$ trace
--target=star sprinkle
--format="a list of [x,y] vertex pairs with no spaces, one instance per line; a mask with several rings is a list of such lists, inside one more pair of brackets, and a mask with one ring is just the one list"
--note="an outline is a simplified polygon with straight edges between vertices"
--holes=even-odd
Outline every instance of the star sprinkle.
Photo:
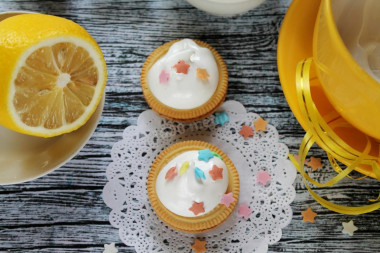
[[195,238],[194,243],[191,247],[195,252],[196,253],[202,253],[207,251],[206,248],[206,241],[204,240],[202,241],[198,239],[196,239]]
[[204,81],[209,78],[209,74],[206,69],[198,68],[197,69],[196,74],[198,78],[199,78]]
[[317,215],[317,213],[313,212],[311,208],[309,208],[305,211],[302,211],[301,213],[303,217],[303,222],[309,222],[314,223],[314,219]]
[[[299,158],[298,154],[295,154],[293,155],[297,162],[299,162]],[[305,159],[304,164],[307,165],[308,161],[306,160]]]
[[247,220],[248,219],[250,214],[252,213],[252,211],[248,206],[248,204],[243,204],[238,207],[238,215],[239,217],[243,217]]
[[200,179],[198,180],[202,179],[204,180],[206,179],[205,175],[203,171],[197,167],[195,167],[195,173],[196,179]]
[[190,162],[189,164],[189,161],[185,161],[180,168],[180,176],[181,176],[188,170]]
[[212,170],[209,171],[209,173],[214,181],[216,181],[218,179],[223,179],[223,168],[220,168],[215,165],[213,165]]
[[162,70],[159,76],[159,80],[160,84],[164,84],[169,82],[170,76],[170,75],[166,70]]
[[212,158],[215,156],[210,151],[209,149],[205,149],[203,150],[199,150],[198,153],[198,159],[207,162]]
[[215,114],[215,118],[214,122],[217,124],[219,124],[223,126],[226,123],[230,121],[230,119],[226,112],[222,111],[224,112],[216,112]]
[[233,196],[233,194],[231,191],[230,193],[224,194],[222,197],[220,204],[224,204],[227,207],[229,207],[231,203],[233,203],[235,200]]
[[214,152],[210,152],[212,153],[214,157],[217,157],[222,160],[224,159],[218,154]]
[[202,202],[198,203],[194,201],[192,207],[191,207],[188,209],[194,213],[194,215],[198,215],[199,213],[203,213],[205,212],[204,207],[204,203]]
[[268,123],[269,122],[264,120],[260,117],[259,119],[253,122],[255,126],[255,130],[258,131],[264,131],[266,130],[266,126]]
[[188,70],[190,66],[189,64],[186,64],[184,60],[179,60],[178,63],[173,66],[173,68],[176,68],[176,72],[179,73],[188,74]]
[[167,172],[165,176],[166,181],[167,180],[170,180],[174,178],[174,177],[178,175],[177,172],[177,167],[175,166],[171,168],[167,171]]
[[309,162],[307,162],[307,165],[311,167],[313,171],[315,171],[320,168],[322,168],[321,159],[322,158],[319,158],[311,157]]
[[258,171],[257,174],[257,182],[258,182],[265,186],[271,179],[271,178],[268,172],[266,171]]
[[346,223],[347,222],[342,222],[343,228],[342,232],[343,234],[347,234],[351,236],[353,236],[353,234],[357,229],[358,231],[358,227],[357,227],[353,224],[353,220],[350,220],[350,221]]
[[115,243],[110,243],[112,244],[104,244],[104,249],[103,253],[117,253],[118,251],[115,247]]
[[253,128],[251,126],[243,125],[240,131],[239,130],[239,134],[243,136],[245,138],[243,139],[248,139],[249,137],[254,135],[253,130]]

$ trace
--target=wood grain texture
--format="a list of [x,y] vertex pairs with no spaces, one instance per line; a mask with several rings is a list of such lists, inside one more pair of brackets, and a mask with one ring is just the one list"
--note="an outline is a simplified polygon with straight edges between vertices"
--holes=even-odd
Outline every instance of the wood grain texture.
[[[23,184],[0,187],[0,252],[102,252],[104,243],[116,242],[119,252],[134,252],[132,247],[124,246],[118,236],[118,231],[109,224],[108,217],[110,210],[102,200],[101,193],[106,182],[105,169],[111,161],[110,152],[113,144],[121,139],[123,130],[128,126],[136,123],[138,115],[148,107],[143,97],[139,81],[140,69],[146,58],[155,48],[168,41],[180,38],[193,38],[205,41],[215,47],[227,63],[230,81],[227,99],[239,100],[251,111],[259,114],[278,129],[282,141],[288,145],[291,153],[296,153],[304,133],[291,112],[283,95],[277,72],[276,53],[278,34],[283,17],[291,0],[268,0],[256,9],[243,15],[231,18],[222,18],[209,15],[192,7],[185,0],[75,0],[45,1],[1,0],[0,12],[12,10],[27,10],[60,16],[71,19],[86,28],[99,44],[107,61],[108,79],[106,102],[102,118],[96,131],[88,143],[76,157],[56,171],[40,179]],[[295,184],[297,195],[292,205],[294,217],[290,225],[284,229],[281,241],[269,247],[269,252],[377,252],[380,247],[380,228],[379,211],[359,216],[351,216],[334,213],[322,207],[311,198],[298,175]],[[319,194],[339,203],[349,205],[367,204],[369,198],[376,198],[380,190],[379,183],[372,179],[366,179],[359,182],[345,180],[333,189],[317,189]],[[351,220],[360,228],[353,237],[342,234],[342,222]],[[303,223],[301,214],[308,206],[318,213],[314,224]],[[332,170],[311,173],[318,180],[325,181],[334,175]],[[326,157],[317,147],[311,151],[316,156]]]

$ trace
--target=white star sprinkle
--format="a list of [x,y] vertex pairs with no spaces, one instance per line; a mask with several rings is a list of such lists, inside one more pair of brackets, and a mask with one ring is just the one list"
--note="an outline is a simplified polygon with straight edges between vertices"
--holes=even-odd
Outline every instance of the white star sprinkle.
[[358,231],[358,227],[357,227],[354,225],[352,220],[350,221],[346,223],[347,222],[342,222],[343,228],[342,233],[347,234],[351,236],[353,236],[353,234],[357,229]]
[[117,253],[118,251],[115,247],[115,243],[110,243],[112,244],[106,244],[104,245],[104,249],[103,253]]

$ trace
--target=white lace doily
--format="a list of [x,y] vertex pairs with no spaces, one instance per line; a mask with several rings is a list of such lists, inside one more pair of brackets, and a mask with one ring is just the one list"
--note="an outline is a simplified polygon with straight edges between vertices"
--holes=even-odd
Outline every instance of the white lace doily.
[[[287,146],[279,142],[278,131],[272,126],[267,124],[267,131],[254,132],[254,136],[246,140],[238,133],[243,124],[252,126],[254,121],[258,119],[259,115],[252,113],[247,113],[243,105],[235,101],[229,101],[224,103],[218,111],[225,111],[231,120],[224,125],[216,124],[214,114],[202,121],[187,124],[174,122],[164,119],[151,110],[143,112],[138,119],[137,126],[130,126],[125,129],[122,140],[114,145],[111,154],[113,162],[107,167],[107,177],[108,181],[103,190],[103,198],[105,202],[112,210],[110,214],[110,223],[119,230],[120,239],[127,245],[134,246],[137,252],[190,252],[195,237],[207,240],[207,252],[266,252],[269,244],[273,244],[280,240],[282,233],[282,228],[289,224],[292,218],[292,211],[290,205],[295,196],[295,191],[292,185],[296,175],[296,170],[287,158],[288,152]],[[253,211],[248,220],[238,217],[236,208],[228,220],[215,229],[206,233],[194,235],[176,231],[165,225],[156,215],[149,202],[146,187],[147,178],[151,164],[160,152],[174,143],[186,140],[201,140],[214,144],[226,153],[235,165],[239,173],[240,181],[240,193],[238,205],[247,203]],[[257,172],[267,170],[271,177],[270,185],[264,186],[256,181]]]

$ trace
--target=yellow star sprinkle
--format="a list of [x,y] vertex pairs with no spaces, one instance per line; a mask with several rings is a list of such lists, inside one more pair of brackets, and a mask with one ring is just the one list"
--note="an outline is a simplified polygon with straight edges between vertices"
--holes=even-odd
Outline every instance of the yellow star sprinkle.
[[181,176],[188,170],[190,162],[189,164],[189,161],[185,161],[180,168],[180,176]]
[[347,234],[351,236],[353,236],[353,234],[357,229],[358,231],[358,227],[355,226],[352,220],[348,221],[350,222],[342,222],[343,228],[342,233]]
[[206,246],[206,241],[204,240],[202,241],[198,239],[196,239],[195,238],[194,243],[191,247],[194,251],[195,253],[199,253],[206,252],[207,250],[205,244]]
[[303,222],[309,222],[314,223],[314,219],[317,215],[317,213],[313,212],[311,208],[309,208],[306,210],[301,212],[301,213],[303,217]]
[[205,80],[209,78],[209,74],[206,69],[198,68],[197,67],[197,71],[196,73],[197,77],[198,77],[202,80],[204,81]]
[[309,162],[306,164],[311,167],[313,171],[317,171],[315,170],[322,168],[321,158],[319,158],[311,157]]
[[259,119],[253,122],[255,126],[255,130],[258,131],[262,130],[263,131],[267,130],[266,129],[266,126],[268,123],[269,122],[264,120],[260,117]]

